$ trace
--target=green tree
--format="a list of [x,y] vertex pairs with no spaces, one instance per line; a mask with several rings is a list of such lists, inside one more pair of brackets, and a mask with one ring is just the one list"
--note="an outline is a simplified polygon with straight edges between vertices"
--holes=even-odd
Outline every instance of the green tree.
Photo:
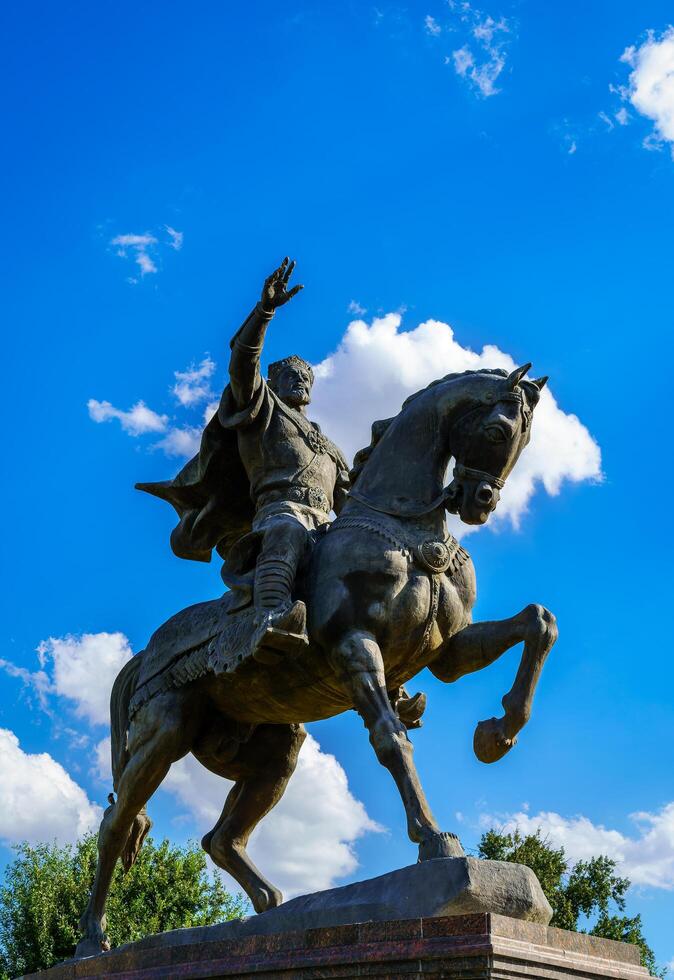
[[508,861],[526,865],[534,871],[553,910],[551,925],[571,931],[588,932],[581,926],[585,919],[595,922],[588,934],[635,944],[640,950],[642,963],[652,975],[664,976],[666,970],[658,971],[654,954],[643,936],[641,916],[628,917],[624,915],[626,893],[630,886],[629,879],[617,876],[615,860],[602,856],[571,864],[567,858],[563,847],[556,848],[538,832],[524,836],[517,831],[508,834],[490,830],[483,834],[478,846],[479,857],[494,860]]
[[[78,936],[78,920],[86,905],[95,870],[97,853],[96,835],[90,833],[72,846],[59,847],[55,844],[18,844],[14,861],[7,867],[0,894],[0,980],[47,968],[73,955]],[[112,947],[158,932],[183,927],[207,925],[246,914],[249,905],[240,895],[235,897],[227,892],[219,875],[208,873],[205,853],[195,844],[177,848],[165,840],[158,844],[148,837],[132,869],[127,873],[118,865],[113,878],[107,907],[108,933]]]

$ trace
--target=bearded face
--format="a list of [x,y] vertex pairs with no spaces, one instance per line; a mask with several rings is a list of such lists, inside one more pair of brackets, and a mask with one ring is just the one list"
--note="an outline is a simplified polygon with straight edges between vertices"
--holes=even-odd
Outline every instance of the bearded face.
[[312,382],[309,372],[301,367],[288,365],[281,372],[276,380],[274,387],[275,392],[282,401],[292,408],[299,409],[310,403]]

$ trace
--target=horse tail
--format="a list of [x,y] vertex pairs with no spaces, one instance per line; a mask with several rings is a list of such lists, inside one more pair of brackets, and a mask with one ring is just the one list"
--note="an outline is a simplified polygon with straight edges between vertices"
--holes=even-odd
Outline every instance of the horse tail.
[[[137,685],[137,681],[142,661],[140,654],[135,656],[122,668],[113,685],[110,702],[111,730],[111,745],[113,784],[116,791],[122,774],[130,758],[128,748],[129,708],[130,702]],[[135,862],[144,840],[152,825],[151,821],[144,806],[134,819],[121,853],[121,859],[125,871],[129,870]],[[109,800],[114,807],[114,795],[110,793]]]
[[142,661],[142,654],[137,654],[122,669],[117,676],[113,684],[110,700],[111,742],[113,785],[116,792],[119,780],[129,759],[127,736],[130,719],[129,714],[129,705],[135,689]]

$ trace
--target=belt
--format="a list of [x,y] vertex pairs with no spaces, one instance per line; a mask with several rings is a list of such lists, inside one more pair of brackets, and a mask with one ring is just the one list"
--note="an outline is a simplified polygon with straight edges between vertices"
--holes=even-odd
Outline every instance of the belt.
[[329,513],[331,505],[326,494],[322,489],[315,487],[308,487],[290,486],[285,488],[264,492],[257,498],[257,510],[269,504],[281,501],[302,503],[314,509]]

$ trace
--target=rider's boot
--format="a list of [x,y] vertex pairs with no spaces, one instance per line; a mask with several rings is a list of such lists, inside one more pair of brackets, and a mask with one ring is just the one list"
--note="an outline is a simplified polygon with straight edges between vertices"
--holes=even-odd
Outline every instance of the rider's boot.
[[251,641],[251,652],[254,658],[264,663],[277,663],[286,655],[296,656],[309,645],[306,629],[306,605],[300,600],[292,601],[291,591],[294,583],[297,562],[278,556],[272,557],[260,556],[256,569],[254,591],[254,602],[256,610],[255,621],[256,626]]

